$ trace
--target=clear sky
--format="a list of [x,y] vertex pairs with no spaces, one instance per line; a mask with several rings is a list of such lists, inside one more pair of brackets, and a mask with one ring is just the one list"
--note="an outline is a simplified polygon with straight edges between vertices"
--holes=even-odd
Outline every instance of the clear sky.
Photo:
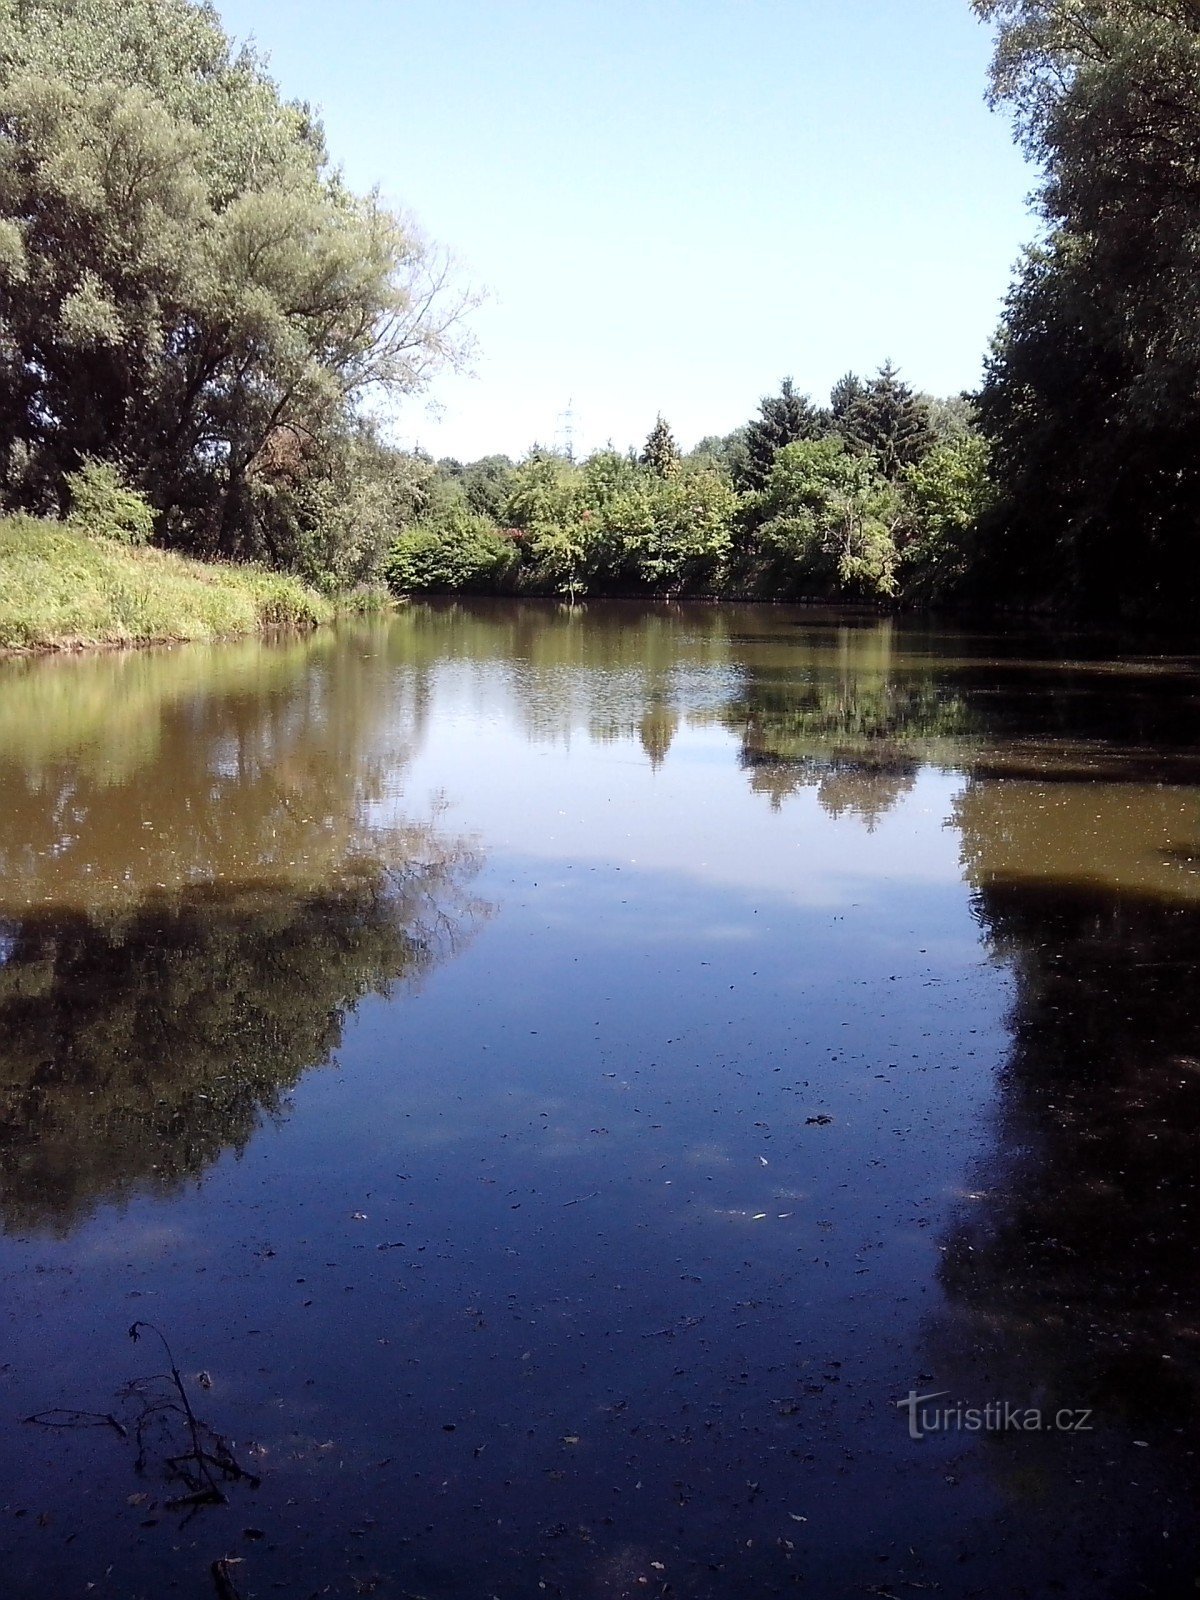
[[217,0],[228,30],[265,50],[283,91],[321,106],[331,151],[356,187],[380,186],[387,200],[407,206],[490,296],[473,321],[480,348],[472,377],[439,379],[428,402],[410,399],[399,412],[398,437],[463,459],[561,441],[561,414],[573,400],[576,449],[641,441],[661,409],[684,445],[742,424],[785,374],[819,399],[846,369],[869,371],[890,356],[916,388],[947,394],[974,386],[1018,248],[1034,231],[1026,200],[1035,177],[1012,145],[1008,122],[983,104],[989,40],[963,0],[274,0]]

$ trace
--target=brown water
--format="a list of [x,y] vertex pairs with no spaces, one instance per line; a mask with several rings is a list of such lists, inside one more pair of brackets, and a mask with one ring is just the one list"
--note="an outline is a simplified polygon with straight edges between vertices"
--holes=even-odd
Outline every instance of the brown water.
[[[780,607],[415,606],[391,620],[295,640],[0,666],[0,1591],[9,1596],[514,1596],[1192,1595],[1200,1570],[1200,723],[1200,663],[1073,639],[1017,638]],[[916,1390],[951,1418],[914,1440],[902,1398]],[[148,1322],[168,1339],[196,1431],[156,1338]]]

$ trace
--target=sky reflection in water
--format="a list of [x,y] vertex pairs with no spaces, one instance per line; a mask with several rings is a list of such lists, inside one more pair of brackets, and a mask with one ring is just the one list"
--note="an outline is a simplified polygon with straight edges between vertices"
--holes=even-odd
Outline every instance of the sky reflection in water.
[[[6,666],[0,676],[0,1242],[7,1340],[0,1356],[0,1549],[11,1593],[208,1594],[210,1562],[233,1553],[242,1594],[523,1595],[814,1593],[1111,1594],[1187,1592],[1200,1565],[1195,1532],[1197,1387],[1200,824],[1193,663],[795,609],[480,604],[414,607],[388,622],[287,642]],[[155,1368],[154,1353],[124,1337],[136,1317],[164,1328],[203,1413],[263,1475],[187,1520],[169,1510],[165,1442],[136,1474],[133,1447],[111,1428],[48,1430],[18,1420],[53,1406],[124,1414],[121,1385]],[[911,1441],[895,1401],[911,1390],[1094,1412],[1089,1434],[954,1434]]]

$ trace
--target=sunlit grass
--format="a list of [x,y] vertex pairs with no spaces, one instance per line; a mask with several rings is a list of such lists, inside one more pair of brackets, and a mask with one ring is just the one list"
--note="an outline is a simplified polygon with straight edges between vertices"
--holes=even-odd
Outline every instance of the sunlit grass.
[[312,627],[329,620],[336,610],[332,602],[292,577],[259,568],[201,563],[157,550],[132,548],[55,523],[20,516],[0,520],[0,648],[32,649],[216,639],[252,633],[271,626]]

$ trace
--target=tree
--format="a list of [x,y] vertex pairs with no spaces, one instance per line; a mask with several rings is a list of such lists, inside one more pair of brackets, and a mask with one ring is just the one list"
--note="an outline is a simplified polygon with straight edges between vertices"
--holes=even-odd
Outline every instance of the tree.
[[657,476],[664,479],[673,476],[679,469],[681,457],[679,449],[669,426],[660,412],[639,458],[641,463]]
[[1200,219],[1200,10],[1185,0],[1087,0],[975,0],[976,13],[997,25],[991,101],[1012,107],[1020,140],[1044,172],[1038,195],[1045,237],[1027,253],[1006,305],[979,402],[980,424],[992,441],[1001,499],[983,556],[982,580],[991,592],[1027,600],[1058,599],[1075,609],[1174,612],[1191,618],[1200,595],[1200,463],[1193,445],[1200,425],[1200,261],[1194,243]]
[[8,501],[41,510],[63,507],[65,477],[89,458],[112,462],[156,506],[159,538],[201,553],[263,558],[287,565],[296,532],[279,520],[290,497],[274,493],[275,482],[326,477],[355,442],[362,411],[378,397],[414,392],[438,366],[463,354],[458,322],[470,298],[453,291],[447,264],[407,220],[349,189],[328,161],[320,128],[307,108],[284,102],[252,50],[234,51],[210,8],[180,0],[0,0],[0,490]]
[[530,532],[542,526],[561,526],[577,521],[584,504],[580,473],[565,456],[536,448],[513,470],[502,512],[503,519],[508,525]]
[[748,424],[745,430],[745,453],[739,469],[739,487],[758,491],[765,485],[779,450],[797,441],[815,439],[828,431],[828,418],[804,396],[796,392],[792,378],[784,378],[779,395],[764,397],[760,403],[759,416]]
[[848,372],[833,385],[830,398],[830,414],[835,427],[840,428],[853,408],[865,397],[866,386],[861,378],[853,372]]
[[745,454],[746,429],[739,428],[726,435],[708,435],[700,439],[685,459],[705,468],[726,471],[736,479],[741,477]]
[[905,468],[920,460],[934,442],[927,406],[900,378],[898,371],[889,360],[881,366],[876,375],[865,383],[850,375],[835,389],[836,403],[841,412],[836,425],[850,448],[873,455],[881,473],[892,482],[898,479]]
[[837,436],[786,445],[777,455],[768,483],[760,496],[758,542],[773,565],[778,585],[793,592],[817,594],[849,593],[873,599],[895,594],[898,553],[894,535],[901,514],[898,496],[867,455],[851,453]]
[[513,471],[513,463],[507,455],[489,455],[469,464],[462,469],[461,477],[467,501],[473,512],[495,518],[500,515]]
[[610,563],[617,576],[626,564],[636,582],[651,589],[679,592],[720,587],[731,551],[736,498],[726,474],[702,468],[685,467],[664,478],[648,474],[611,500],[602,511],[602,536],[609,551],[623,553],[623,564],[610,555]]
[[907,535],[901,549],[901,580],[905,599],[927,603],[945,600],[963,589],[975,562],[980,525],[995,495],[989,473],[990,451],[987,441],[975,432],[964,431],[939,443],[919,462],[907,468],[902,481]]
[[514,542],[500,533],[489,518],[458,509],[443,520],[422,520],[404,530],[390,548],[387,566],[387,580],[394,591],[401,594],[431,591],[471,591],[494,592],[505,589],[518,560]]
[[971,395],[965,394],[943,397],[923,394],[918,397],[926,408],[930,428],[935,442],[939,444],[963,438],[977,431],[978,414],[976,405]]

